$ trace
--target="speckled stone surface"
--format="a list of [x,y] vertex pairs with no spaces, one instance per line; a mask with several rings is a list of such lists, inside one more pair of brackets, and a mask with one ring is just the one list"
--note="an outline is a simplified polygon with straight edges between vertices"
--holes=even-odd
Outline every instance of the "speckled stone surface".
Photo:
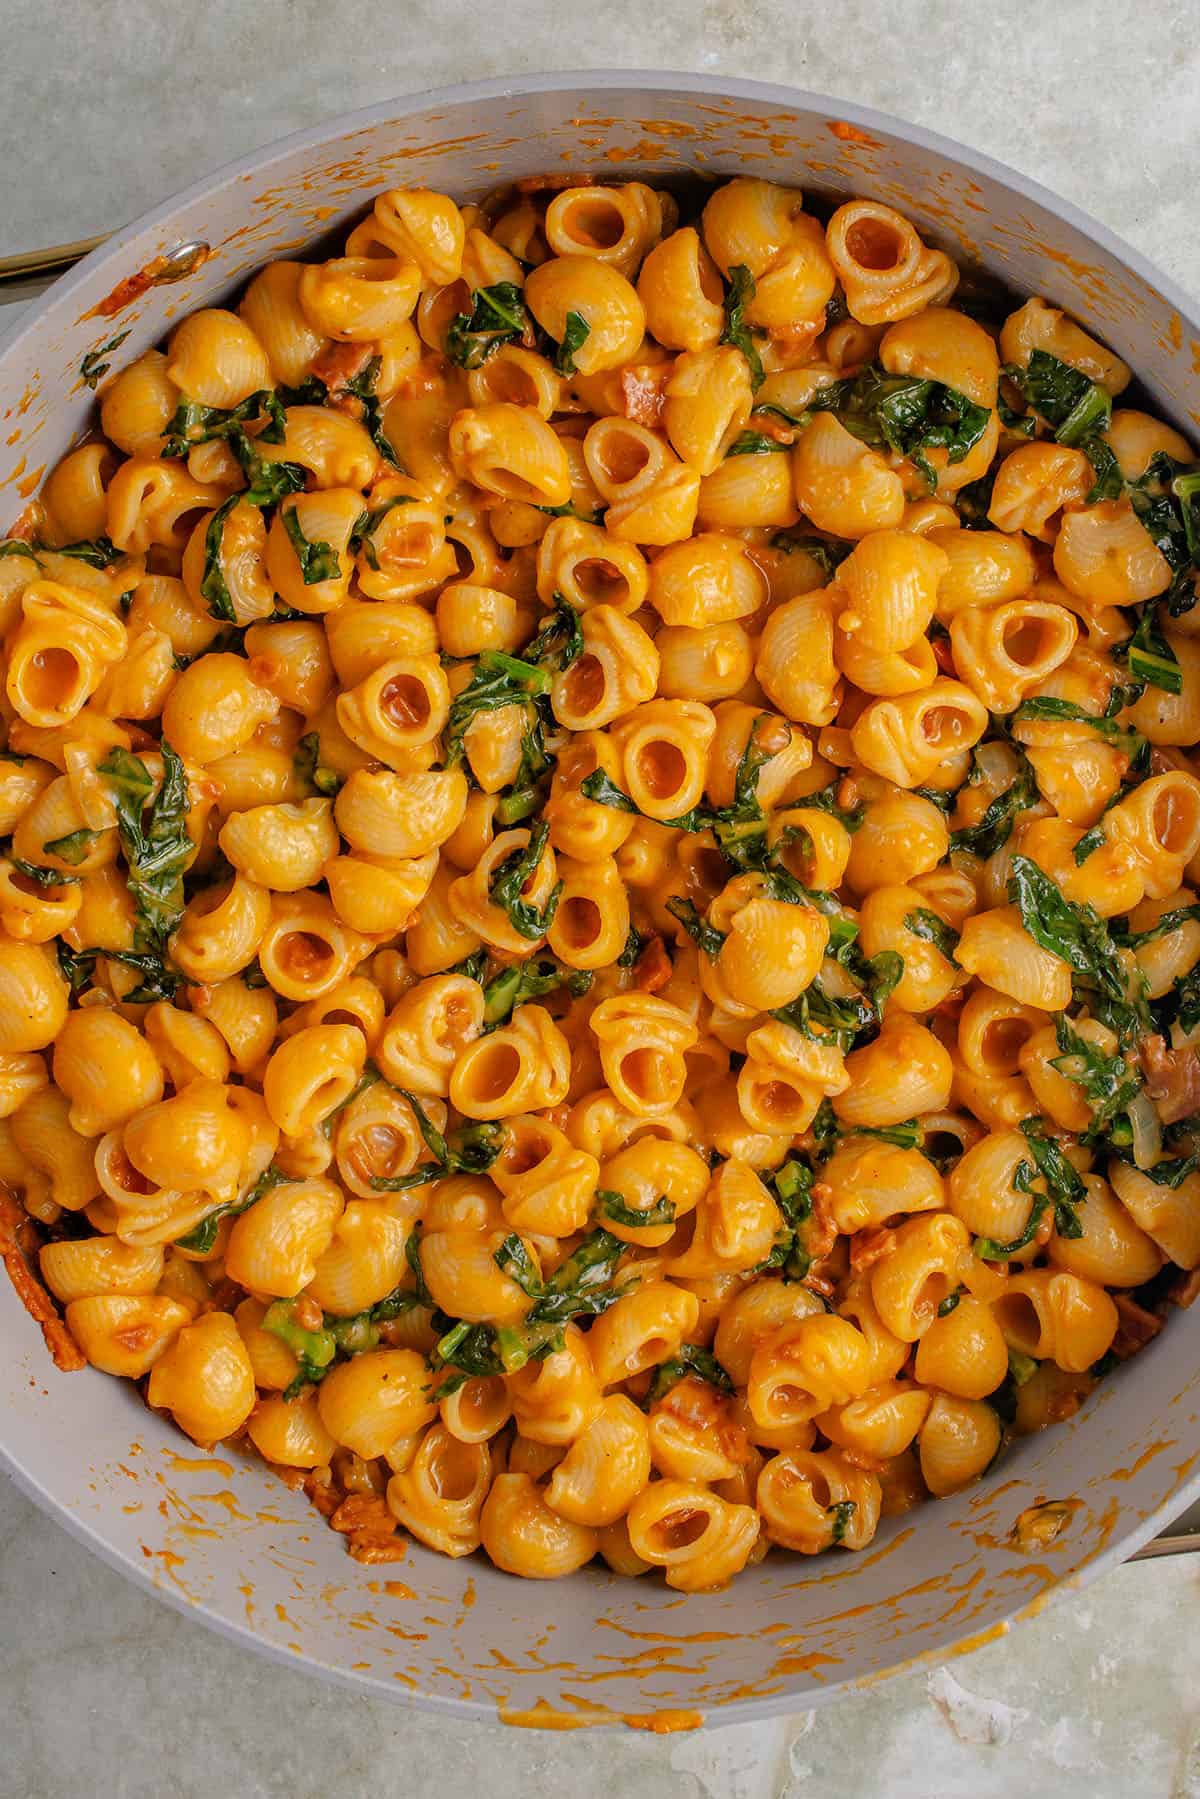
[[391,8],[366,0],[101,0],[2,0],[4,97],[0,112],[0,164],[7,174],[0,210],[0,254],[82,237],[120,224],[227,159],[348,108],[435,84],[529,71],[597,67],[695,69],[782,82],[875,105],[959,138],[1040,179],[1123,233],[1187,284],[1200,280],[1200,243],[1194,229],[1200,51],[1195,0],[1157,0],[1152,8],[1110,0],[849,0],[818,6],[799,0],[508,0],[502,8],[482,8],[473,0],[404,0]]
[[[629,1733],[549,1735],[454,1723],[340,1691],[247,1654],[135,1590],[42,1517],[0,1478],[0,1799],[193,1799],[338,1799],[430,1793],[441,1799],[599,1799],[1008,1799],[1200,1799],[1200,1669],[1196,1653],[1200,1562],[1162,1561],[1123,1568],[1006,1637],[938,1669],[907,1674],[822,1713],[661,1739]],[[204,6],[163,0],[0,0],[4,50],[0,256],[114,227],[224,160],[346,108],[451,80],[568,67],[692,68],[781,81],[879,106],[960,138],[1040,179],[1118,230],[1194,291],[1200,286],[1195,196],[1200,163],[1200,41],[1195,0],[1160,0],[1152,9],[1111,0],[850,0],[818,9],[799,0],[513,1],[492,10],[466,0],[415,0],[389,9],[361,0],[207,0]]]

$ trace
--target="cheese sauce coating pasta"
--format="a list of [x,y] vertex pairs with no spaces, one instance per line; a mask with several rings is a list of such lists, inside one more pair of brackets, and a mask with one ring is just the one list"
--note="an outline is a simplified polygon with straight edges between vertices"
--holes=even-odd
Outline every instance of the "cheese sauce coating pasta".
[[647,186],[532,181],[473,206],[424,190],[385,192],[329,261],[279,261],[106,378],[95,429],[63,458],[0,544],[0,1175],[27,1296],[61,1362],[128,1376],[199,1445],[242,1436],[310,1494],[363,1563],[396,1558],[406,1539],[543,1580],[603,1561],[689,1593],[719,1587],[769,1551],[861,1550],[884,1516],[978,1480],[1010,1437],[1061,1420],[1196,1293],[1200,1263],[1200,635],[1200,469],[1177,431],[1121,400],[1132,371],[1047,300],[961,299],[957,266],[888,205],[856,199],[832,209],[764,179],[736,178],[688,203]]

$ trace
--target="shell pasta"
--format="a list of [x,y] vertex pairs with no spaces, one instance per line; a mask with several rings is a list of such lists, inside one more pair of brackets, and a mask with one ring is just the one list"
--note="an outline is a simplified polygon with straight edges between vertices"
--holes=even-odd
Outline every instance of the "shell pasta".
[[548,177],[467,205],[425,189],[384,192],[328,260],[277,261],[107,377],[95,421],[0,540],[0,1199],[24,1297],[61,1365],[127,1376],[198,1445],[243,1438],[316,1503],[364,1564],[399,1558],[407,1541],[540,1580],[593,1562],[688,1593],[717,1589],[769,1552],[861,1551],[887,1516],[981,1479],[1010,1438],[1064,1418],[1200,1290],[1200,469],[1178,431],[1120,401],[1132,371],[1045,298],[960,297],[956,264],[891,207],[738,178],[690,195]]

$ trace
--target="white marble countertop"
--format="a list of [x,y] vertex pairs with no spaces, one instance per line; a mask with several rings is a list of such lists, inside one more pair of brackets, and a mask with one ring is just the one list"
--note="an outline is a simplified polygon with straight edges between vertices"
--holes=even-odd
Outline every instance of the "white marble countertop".
[[[0,1799],[159,1799],[163,1795],[299,1799],[436,1792],[438,1799],[625,1796],[636,1799],[998,1799],[1011,1793],[1084,1799],[1200,1799],[1200,1686],[1193,1621],[1200,1567],[1186,1558],[1125,1567],[1005,1638],[933,1672],[913,1673],[822,1713],[662,1739],[632,1734],[545,1735],[454,1723],[333,1689],[232,1646],[127,1585],[0,1481],[0,1680],[5,1700],[0,1752]],[[37,7],[10,2],[5,21],[5,99],[0,111],[0,156],[10,172],[0,215],[0,256],[111,229],[225,159],[346,108],[451,80],[568,67],[691,68],[772,79],[877,105],[957,137],[1037,177],[1120,232],[1195,292],[1200,286],[1194,197],[1200,160],[1200,47],[1195,0],[1159,0],[1154,8],[1097,0],[848,0],[824,9],[795,0],[515,1],[491,10],[465,0],[413,0],[390,10],[364,0],[208,0],[205,6],[145,0],[45,0]]]

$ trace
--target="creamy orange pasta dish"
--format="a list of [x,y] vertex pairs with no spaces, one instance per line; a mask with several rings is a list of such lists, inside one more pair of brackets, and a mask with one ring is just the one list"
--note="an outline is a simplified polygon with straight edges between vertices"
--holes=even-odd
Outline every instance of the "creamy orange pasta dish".
[[602,1561],[690,1592],[718,1587],[769,1550],[863,1549],[882,1517],[979,1479],[1011,1437],[1062,1418],[1197,1292],[1200,1234],[1200,789],[1191,754],[1200,734],[1200,471],[1176,430],[1120,400],[1132,371],[1053,304],[975,289],[892,208],[867,201],[807,209],[799,191],[739,178],[686,202],[648,187],[526,182],[476,207],[427,191],[387,191],[330,260],[271,262],[227,308],[200,309],[123,367],[118,334],[85,360],[99,415],[0,544],[0,1148],[5,1262],[61,1364],[129,1377],[199,1445],[242,1439],[312,1498],[366,1563],[400,1555],[408,1539],[540,1579]]

